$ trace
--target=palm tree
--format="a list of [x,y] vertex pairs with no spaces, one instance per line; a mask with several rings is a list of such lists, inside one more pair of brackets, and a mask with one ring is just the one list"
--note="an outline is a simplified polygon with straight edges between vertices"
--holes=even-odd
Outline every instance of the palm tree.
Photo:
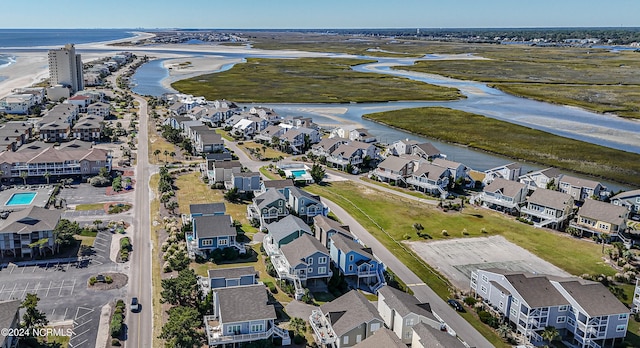
[[501,325],[496,329],[498,333],[499,333],[501,337],[506,338],[507,336],[511,331],[511,327],[506,323],[505,323]]
[[173,214],[174,214],[175,209],[177,209],[179,205],[177,201],[171,201],[167,203],[167,209],[169,209],[170,213]]
[[51,174],[50,172],[46,171],[43,176],[44,176],[47,182],[47,186],[48,185],[50,184],[50,180]]
[[156,161],[159,161],[158,156],[161,152],[161,150],[157,149],[153,152],[154,157],[155,155],[156,157]]
[[558,331],[555,327],[551,326],[547,326],[541,334],[540,336],[546,341],[549,343],[548,348],[552,341],[553,341],[560,336],[559,332]]
[[100,227],[103,222],[102,220],[98,219],[97,219],[93,221],[93,223],[96,227],[96,229],[100,229]]
[[176,153],[172,151],[172,152],[169,153],[169,156],[173,158],[171,159],[174,160],[174,158],[176,155]]
[[164,150],[163,154],[165,155],[165,163],[168,163],[168,159],[167,155],[168,156],[170,152],[168,150]]
[[24,181],[24,185],[28,184],[26,182],[28,176],[28,172],[24,171],[21,171],[20,174],[20,176],[23,180]]

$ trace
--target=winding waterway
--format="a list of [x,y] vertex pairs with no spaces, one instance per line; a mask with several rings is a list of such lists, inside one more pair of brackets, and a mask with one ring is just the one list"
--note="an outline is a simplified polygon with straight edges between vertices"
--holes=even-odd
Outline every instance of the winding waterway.
[[[640,153],[640,122],[625,119],[614,116],[597,114],[582,109],[531,100],[510,95],[479,82],[459,80],[436,75],[397,70],[390,67],[411,65],[418,60],[443,59],[435,55],[429,55],[419,59],[401,59],[358,56],[356,58],[377,60],[376,63],[365,64],[354,67],[356,71],[395,75],[435,85],[457,88],[465,95],[466,99],[443,102],[405,102],[338,104],[260,104],[274,109],[282,116],[312,116],[315,122],[324,126],[333,126],[343,124],[357,124],[369,129],[381,141],[387,143],[406,138],[432,142],[453,160],[458,161],[478,170],[484,170],[510,162],[507,158],[471,149],[466,147],[444,143],[421,137],[361,118],[363,114],[391,110],[429,106],[442,106],[483,115],[562,136],[626,151]],[[159,60],[148,63],[139,68],[133,78],[134,86],[133,91],[141,94],[157,96],[175,91],[169,90],[162,85],[162,80],[169,75]],[[201,56],[214,55],[229,58],[276,57],[264,53],[248,54],[209,52],[197,52]],[[630,187],[610,182],[602,182],[612,190],[630,189]],[[528,171],[543,168],[537,165],[525,164],[523,170]],[[337,58],[355,58],[349,55],[333,54],[323,55]],[[227,65],[211,73],[229,69],[232,65]],[[194,56],[194,52],[181,52],[187,56]]]

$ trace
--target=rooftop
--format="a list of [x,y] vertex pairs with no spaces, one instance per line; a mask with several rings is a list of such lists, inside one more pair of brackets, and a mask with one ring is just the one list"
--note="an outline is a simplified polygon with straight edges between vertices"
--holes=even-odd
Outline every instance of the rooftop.
[[323,304],[320,308],[323,314],[327,316],[335,333],[339,338],[354,328],[364,323],[368,323],[376,319],[381,322],[383,322],[375,307],[357,290],[353,290],[330,302]]
[[303,234],[303,235],[291,242],[281,247],[281,251],[291,266],[294,267],[299,264],[302,263],[306,264],[306,259],[310,256],[318,252],[320,252],[329,255],[328,250],[315,238],[309,234]]
[[521,191],[526,189],[526,185],[522,183],[501,178],[496,178],[488,185],[484,189],[485,192],[501,192],[502,195],[508,197],[514,197]]
[[565,207],[573,205],[573,198],[568,194],[557,191],[550,190],[542,188],[538,188],[538,189],[534,191],[532,195],[527,198],[528,202],[542,206],[549,207],[558,210],[564,210]]
[[400,290],[387,285],[385,285],[377,291],[384,297],[384,301],[388,307],[394,309],[400,316],[404,317],[411,313],[414,313],[421,316],[426,317],[435,321],[439,321],[433,314],[429,304],[420,302],[416,297]]
[[264,284],[258,284],[254,285],[234,287],[220,288],[213,290],[217,295],[217,299],[219,303],[219,319],[222,324],[228,323],[243,322],[257,320],[276,320],[276,314],[274,306],[268,304],[267,290]]
[[226,212],[226,208],[224,203],[219,202],[217,203],[192,204],[188,207],[190,208],[190,214],[200,214],[205,215],[218,213],[222,212],[222,213]]
[[624,207],[590,199],[586,199],[584,203],[578,212],[579,216],[587,217],[595,220],[607,222],[617,225],[622,225],[629,211]]
[[394,332],[384,327],[376,331],[371,335],[364,340],[352,347],[354,348],[408,348],[397,336]]
[[207,216],[197,216],[193,218],[195,231],[198,238],[224,237],[225,236],[236,236],[237,233],[235,227],[232,226],[232,218],[228,215],[209,215]]
[[217,278],[236,279],[242,276],[251,275],[256,275],[256,269],[252,266],[247,266],[245,267],[222,268],[216,269],[212,269],[208,270],[208,277],[212,279],[213,278]]

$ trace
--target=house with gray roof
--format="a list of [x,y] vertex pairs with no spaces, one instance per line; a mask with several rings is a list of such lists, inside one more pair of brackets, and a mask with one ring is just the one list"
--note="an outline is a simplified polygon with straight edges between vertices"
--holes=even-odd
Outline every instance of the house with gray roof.
[[406,180],[408,185],[410,185],[418,191],[434,195],[438,195],[445,198],[448,194],[448,187],[450,179],[453,175],[449,169],[429,163],[420,163]]
[[186,114],[188,110],[188,105],[184,103],[180,102],[176,102],[167,107],[171,114],[177,116]]
[[329,241],[333,234],[338,233],[342,234],[349,238],[353,238],[348,225],[344,225],[326,216],[320,215],[316,215],[313,219],[314,236],[326,247],[329,248]]
[[[20,321],[19,312],[21,301],[17,300],[11,300],[7,301],[0,302],[0,328],[5,329],[16,329],[20,327]],[[15,347],[17,345],[19,337],[15,336],[1,335],[0,338],[0,347],[5,348]]]
[[470,286],[473,292],[479,296],[511,322],[517,332],[527,337],[532,344],[540,345],[543,341],[540,335],[548,325],[555,327],[563,339],[575,346],[584,348],[591,347],[596,343],[599,347],[612,346],[623,340],[626,334],[630,310],[622,303],[602,284],[574,277],[559,277],[510,271],[498,269],[472,270]]
[[253,266],[247,266],[245,267],[221,268],[208,270],[208,275],[203,285],[206,285],[204,290],[214,289],[224,287],[246,286],[258,284],[257,272]]
[[446,158],[446,155],[445,155],[431,143],[424,143],[412,144],[410,154],[416,155],[422,158],[427,160],[432,161],[437,158]]
[[312,153],[319,157],[323,156],[328,158],[339,146],[348,142],[348,140],[343,138],[337,137],[332,138],[328,138],[322,139],[319,143],[312,145],[311,150]]
[[271,223],[266,226],[268,233],[265,238],[265,242],[270,244],[275,247],[280,248],[284,245],[300,237],[304,234],[312,235],[311,228],[301,219],[293,215],[289,215],[280,220],[272,223]]
[[342,144],[331,153],[326,159],[328,163],[332,166],[341,170],[346,170],[347,166],[358,166],[362,164],[365,157],[365,152],[360,148],[353,145],[353,143],[348,144]]
[[247,215],[250,220],[260,222],[260,228],[265,229],[266,225],[279,220],[289,215],[289,211],[287,207],[287,201],[283,193],[275,188],[269,188],[263,193],[253,198],[253,202],[247,206]]
[[356,288],[361,288],[370,290],[374,293],[381,287],[385,285],[383,273],[384,268],[383,264],[374,257],[372,249],[364,246],[353,239],[342,234],[337,233],[331,236],[329,244],[329,250],[332,261],[348,281],[352,282]]
[[403,343],[392,331],[388,329],[383,327],[375,332],[367,338],[354,346],[354,348],[407,348],[407,345]]
[[258,172],[241,172],[237,173],[232,173],[230,180],[225,182],[225,189],[231,189],[236,188],[240,194],[241,193],[252,192],[259,191],[261,187],[261,174]]
[[75,124],[72,129],[74,138],[85,141],[98,141],[101,139],[102,131],[104,128],[104,118],[101,116],[93,115],[89,115],[79,119]]
[[592,180],[566,175],[561,175],[558,181],[558,191],[569,194],[573,197],[576,202],[584,202],[588,198],[592,198],[599,199],[604,197],[607,192],[605,187],[599,182]]
[[280,137],[289,129],[276,125],[268,126],[258,134],[254,138],[255,140],[264,142],[268,144],[271,144],[274,138],[280,139]]
[[468,175],[469,168],[463,164],[458,162],[452,161],[442,158],[435,158],[432,162],[432,164],[440,167],[449,169],[454,181],[461,179],[466,179]]
[[411,346],[413,348],[464,348],[469,347],[455,336],[445,331],[435,329],[423,323],[419,323],[411,328],[413,332]]
[[420,323],[424,323],[438,330],[442,329],[444,324],[433,314],[430,304],[421,302],[412,295],[395,288],[386,285],[378,290],[378,297],[377,308],[387,327],[391,329],[404,344],[411,344],[413,332],[412,327]]
[[372,172],[378,180],[384,182],[394,182],[398,184],[405,182],[407,177],[408,177],[413,173],[414,167],[414,162],[410,160],[394,156],[389,156],[376,166],[378,167]]
[[615,205],[625,207],[630,210],[630,212],[635,214],[640,213],[640,189],[636,190],[633,190],[619,193],[610,198],[610,202]]
[[412,146],[420,143],[414,140],[410,140],[408,139],[404,139],[398,140],[392,143],[388,148],[388,154],[396,156],[407,155],[412,154]]
[[308,281],[315,282],[320,281],[327,282],[331,276],[329,250],[310,234],[303,233],[300,237],[281,247],[280,249],[283,256],[286,261],[286,272],[299,278],[303,287],[307,285]]
[[240,173],[242,170],[242,166],[240,162],[236,160],[232,160],[230,161],[207,161],[207,176],[210,183],[221,183],[230,182],[233,174],[236,173]]
[[525,218],[533,222],[536,227],[548,227],[559,230],[563,228],[570,217],[574,202],[573,197],[568,194],[543,188],[539,188],[534,191],[532,195],[527,198],[527,205],[521,208],[521,215]]
[[479,196],[477,201],[481,202],[482,206],[492,209],[513,214],[519,213],[521,207],[525,202],[528,191],[526,185],[522,183],[497,177],[489,184],[483,188],[483,192]]
[[486,177],[485,185],[489,183],[496,178],[502,178],[508,180],[514,181],[518,181],[521,174],[521,170],[522,166],[515,162],[491,168],[485,171]]
[[337,348],[352,347],[371,336],[373,333],[384,327],[384,322],[373,305],[367,300],[365,296],[356,290],[351,291],[332,301],[324,304],[312,311],[309,321],[318,341],[322,345],[333,346]]
[[[56,250],[55,237],[54,231],[61,218],[61,212],[57,210],[51,210],[35,206],[30,206],[28,208],[10,213],[0,226],[0,257],[10,256],[13,257],[32,258],[36,255],[44,255],[48,253],[54,254]],[[36,241],[41,244],[35,245]]]
[[519,177],[519,181],[525,184],[529,190],[535,190],[539,188],[546,188],[555,189],[557,187],[559,179],[561,175],[560,171],[556,168],[551,167],[545,169],[534,171],[524,174]]
[[209,253],[217,249],[223,249],[229,247],[234,247],[241,253],[246,252],[245,246],[236,241],[237,232],[230,215],[204,215],[202,216],[194,216],[192,219],[192,231],[186,233],[187,246],[190,256],[195,257],[195,255],[205,256]]
[[289,186],[284,189],[285,195],[288,199],[288,205],[290,212],[295,214],[307,223],[312,223],[314,217],[318,215],[326,216],[329,212],[329,208],[323,203],[321,201],[319,196],[302,190],[295,186]]
[[196,132],[195,148],[196,152],[200,154],[205,153],[223,152],[225,148],[221,135],[212,130],[208,129],[210,130]]
[[570,226],[582,232],[584,236],[594,236],[613,237],[617,236],[625,231],[627,227],[627,219],[629,212],[625,207],[617,206],[612,204],[591,199],[585,199],[584,203],[579,209],[574,219],[570,222]]
[[189,205],[190,213],[191,217],[200,216],[220,215],[224,215],[226,211],[225,203],[221,202],[216,202],[214,203],[192,204]]
[[245,286],[213,288],[213,315],[204,316],[205,332],[209,346],[217,346],[242,343],[268,339],[275,335],[282,338],[282,345],[291,344],[288,331],[280,328],[274,323],[277,318],[274,305],[269,304],[266,287],[262,284]]
[[266,191],[270,188],[274,188],[281,192],[284,196],[284,189],[287,187],[294,186],[294,183],[292,179],[280,179],[278,180],[265,180],[261,182],[261,193],[267,192]]

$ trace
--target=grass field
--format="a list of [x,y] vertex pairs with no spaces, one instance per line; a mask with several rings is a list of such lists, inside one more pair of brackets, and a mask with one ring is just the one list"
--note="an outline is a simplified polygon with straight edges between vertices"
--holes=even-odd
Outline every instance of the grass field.
[[[152,291],[153,297],[152,301],[153,305],[153,322],[156,323],[153,327],[153,346],[158,347],[163,346],[164,341],[159,338],[162,326],[164,323],[164,316],[162,304],[160,301],[162,297],[161,295],[162,287],[161,282],[162,278],[161,265],[157,254],[153,256],[155,262],[152,262]],[[156,198],[151,201],[150,204],[151,238],[153,245],[153,250],[160,250],[159,240],[158,236],[159,230],[162,228],[160,212],[160,202],[157,197],[158,193],[157,189],[159,181],[159,174],[154,174],[150,177],[149,184],[156,194]],[[153,223],[154,221],[159,223]]]
[[76,205],[75,210],[77,211],[96,210],[104,210],[104,203],[93,203],[89,204],[80,204]]
[[[150,164],[163,164],[165,158],[164,151],[173,152],[179,153],[181,151],[176,146],[170,143],[157,133],[155,126],[153,122],[149,122],[148,130],[149,138],[148,156]],[[155,150],[160,150],[160,155],[154,155]]]
[[177,176],[175,184],[178,188],[176,195],[178,201],[180,212],[185,214],[189,214],[189,205],[194,204],[220,202],[225,202],[226,214],[231,215],[234,220],[239,220],[242,224],[242,229],[245,233],[250,234],[257,232],[257,229],[251,225],[246,216],[247,210],[247,204],[231,203],[224,201],[223,190],[216,190],[212,189],[207,185],[202,182],[200,173],[196,172]]
[[365,115],[365,118],[429,137],[463,145],[506,156],[518,160],[542,164],[633,185],[640,186],[640,155],[553,135],[549,133],[470,113],[446,108],[434,107],[399,110]]
[[[477,237],[482,236],[501,235],[511,242],[530,251],[534,254],[574,275],[591,274],[604,274],[611,277],[616,271],[604,263],[601,257],[601,246],[586,239],[577,239],[563,233],[557,233],[535,228],[516,221],[499,213],[474,207],[467,207],[461,212],[442,212],[436,207],[397,197],[390,197],[375,189],[363,188],[351,182],[335,182],[324,186],[312,185],[305,188],[309,191],[327,198],[338,204],[361,223],[364,227],[444,299],[450,296],[449,285],[447,281],[401,243],[408,235],[411,241],[420,240],[413,227],[414,222],[422,224],[425,233],[429,234],[434,240]],[[464,317],[496,346],[506,346],[487,326],[481,323],[470,313],[465,313]],[[633,296],[633,285],[621,286],[627,296],[627,304],[631,303]],[[638,333],[638,323],[630,321],[629,333]],[[640,343],[636,334],[629,334],[627,340],[635,343]],[[446,229],[451,236],[445,237],[441,232]],[[468,236],[462,234],[463,229],[467,230]]]
[[183,93],[201,95],[210,100],[220,99],[224,98],[244,103],[275,102],[298,103],[312,102],[319,103],[379,102],[399,100],[455,100],[463,97],[457,89],[435,86],[399,77],[372,73],[364,73],[353,71],[351,66],[372,62],[357,59],[310,58],[288,59],[271,59],[249,58],[246,63],[236,65],[228,71],[196,77],[175,82],[171,86]]
[[262,149],[264,145],[251,141],[246,141],[241,145],[237,145],[250,157],[256,158],[249,153],[248,149],[257,149],[262,157],[262,159],[269,159],[278,158],[279,156],[286,157],[291,156],[288,154],[272,148],[266,145],[264,152]]

